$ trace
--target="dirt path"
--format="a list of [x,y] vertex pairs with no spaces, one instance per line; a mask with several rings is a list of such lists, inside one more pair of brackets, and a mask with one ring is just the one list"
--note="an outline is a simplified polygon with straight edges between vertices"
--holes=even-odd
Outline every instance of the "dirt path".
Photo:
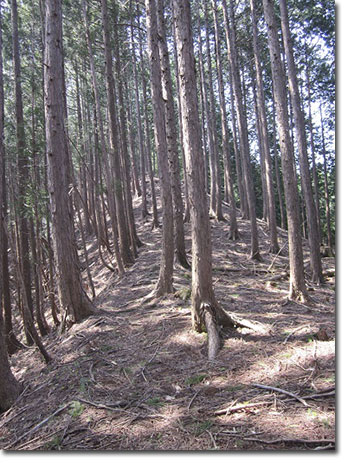
[[[161,232],[150,230],[150,223],[139,225],[138,232],[144,244],[137,261],[121,280],[96,261],[93,270],[98,296],[95,302],[100,311],[81,324],[74,326],[60,338],[54,333],[44,340],[55,361],[47,367],[36,350],[28,349],[13,356],[12,362],[15,375],[24,382],[24,391],[14,407],[0,417],[0,445],[1,449],[34,450],[266,450],[334,448],[335,411],[334,387],[335,383],[335,306],[334,277],[327,278],[327,282],[323,287],[309,289],[315,303],[310,307],[285,301],[288,286],[286,245],[283,256],[276,257],[266,253],[268,236],[265,223],[260,222],[260,236],[264,262],[257,264],[248,260],[249,224],[245,221],[239,221],[242,240],[232,244],[227,238],[228,225],[213,223],[214,279],[216,294],[225,309],[264,324],[266,329],[258,334],[251,331],[225,332],[224,345],[214,363],[207,362],[206,335],[194,333],[191,328],[190,307],[190,273],[177,267],[175,274],[176,294],[151,305],[142,305],[142,298],[151,291],[158,275]],[[325,269],[334,269],[334,259],[324,259]],[[285,231],[280,231],[280,245],[287,240]],[[189,226],[186,224],[188,251],[190,247]]]

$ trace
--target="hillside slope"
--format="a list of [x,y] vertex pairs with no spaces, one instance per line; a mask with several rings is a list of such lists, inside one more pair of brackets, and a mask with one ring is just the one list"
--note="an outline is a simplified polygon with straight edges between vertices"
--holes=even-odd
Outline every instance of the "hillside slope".
[[[224,346],[213,363],[207,361],[206,335],[194,333],[191,328],[190,305],[190,272],[175,267],[175,294],[146,305],[141,301],[152,289],[158,275],[161,234],[160,230],[151,230],[149,222],[138,224],[138,232],[144,246],[139,249],[139,258],[121,280],[101,264],[93,243],[89,244],[93,275],[98,295],[95,302],[98,311],[87,320],[74,326],[60,337],[54,331],[43,340],[54,360],[48,367],[34,348],[28,348],[11,357],[14,374],[24,383],[24,390],[14,406],[0,417],[0,448],[8,450],[266,450],[333,448],[335,428],[335,306],[334,277],[330,276],[322,287],[308,287],[315,304],[308,306],[287,301],[288,281],[287,236],[285,231],[279,230],[279,240],[283,250],[279,257],[268,254],[268,237],[266,223],[259,221],[259,230],[263,263],[249,261],[249,221],[238,220],[242,238],[236,242],[227,240],[228,224],[212,222],[214,283],[217,298],[226,310],[263,324],[266,330],[258,332],[248,330],[224,332]],[[324,258],[323,265],[326,270],[334,270],[334,258]],[[186,224],[187,248],[190,252],[190,229]],[[307,245],[305,241],[305,263],[308,259]]]

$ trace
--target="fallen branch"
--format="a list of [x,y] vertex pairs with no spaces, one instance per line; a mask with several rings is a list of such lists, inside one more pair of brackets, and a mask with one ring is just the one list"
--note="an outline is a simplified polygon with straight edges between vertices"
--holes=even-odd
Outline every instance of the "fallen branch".
[[[303,396],[301,399],[305,400],[306,399],[312,399],[326,397],[334,396],[335,394],[335,390],[334,390],[330,392],[320,393],[311,394],[307,396]],[[284,402],[292,401],[292,399],[289,399]]]
[[8,449],[12,448],[14,446],[20,442],[23,438],[36,431],[41,427],[47,423],[52,418],[60,413],[67,408],[70,404],[71,403],[68,403],[58,409],[39,423],[18,438],[10,444],[7,448]]
[[275,391],[289,396],[292,397],[302,403],[304,406],[309,407],[309,406],[303,399],[292,393],[288,391],[275,387],[265,385],[257,384],[253,384],[254,387],[257,387],[263,389]]
[[264,405],[269,404],[272,402],[270,401],[261,401],[263,402],[258,402],[254,403],[237,405],[238,406],[232,406],[225,409],[215,411],[213,415],[224,415],[233,413],[240,410],[244,410],[246,409],[258,407]]
[[288,438],[284,438],[273,440],[266,440],[255,438],[249,438],[243,437],[240,439],[248,441],[253,441],[268,444],[277,444],[282,442],[289,443],[308,444],[312,445],[319,444],[335,444],[335,440],[329,439],[312,440],[308,440]]
[[286,241],[274,257],[270,265],[267,270],[269,272],[277,258],[280,254],[286,245],[287,245],[288,241]]
[[200,393],[200,391],[201,393],[203,389],[200,389],[197,391],[196,392],[191,399],[187,407],[188,411],[190,409],[192,404],[196,398]]
[[286,344],[289,338],[295,333],[299,330],[310,326],[309,324],[305,325],[302,325],[298,327],[291,331],[285,339],[283,343],[284,344]]
[[[78,401],[92,406],[96,408],[103,409],[116,412],[126,412],[126,410],[122,408],[113,406],[114,407],[99,403],[95,403],[91,401],[85,400],[87,399],[77,398]],[[112,405],[126,405],[126,402],[124,401],[118,401],[120,402],[116,402]]]

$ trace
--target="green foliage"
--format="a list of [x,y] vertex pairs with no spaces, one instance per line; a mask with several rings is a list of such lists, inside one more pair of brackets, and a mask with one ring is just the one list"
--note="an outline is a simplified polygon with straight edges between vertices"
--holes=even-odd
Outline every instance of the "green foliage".
[[205,379],[206,379],[208,375],[206,374],[199,374],[190,377],[185,380],[185,384],[191,386],[197,384],[198,384],[204,380]]
[[191,290],[192,289],[183,287],[174,293],[175,297],[177,297],[185,301],[189,300],[191,296]]
[[198,436],[202,434],[204,432],[209,429],[213,426],[213,422],[211,420],[207,420],[205,421],[196,423],[195,428],[195,435]]
[[154,398],[149,399],[145,402],[149,405],[152,406],[160,407],[165,405],[165,403],[161,401],[162,400],[158,397],[154,397]]
[[71,404],[71,409],[70,407],[69,414],[73,417],[71,418],[76,418],[80,416],[82,413],[84,409],[84,406],[78,401],[73,401]]

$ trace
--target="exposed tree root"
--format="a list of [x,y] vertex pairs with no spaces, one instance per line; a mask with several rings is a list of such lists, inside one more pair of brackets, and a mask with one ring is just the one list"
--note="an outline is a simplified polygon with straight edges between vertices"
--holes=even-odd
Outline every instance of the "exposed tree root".
[[217,302],[211,303],[205,301],[201,303],[199,313],[199,323],[197,320],[196,329],[200,331],[205,328],[208,335],[208,359],[213,360],[218,353],[222,345],[220,334],[220,327],[239,329],[248,329],[260,333],[267,333],[268,329],[265,325],[245,319],[241,318],[234,314],[228,314]]
[[213,309],[211,305],[207,302],[202,302],[200,309],[201,317],[204,321],[208,336],[208,358],[211,362],[215,358],[221,347],[221,343],[218,326],[216,321],[215,312],[215,308]]

